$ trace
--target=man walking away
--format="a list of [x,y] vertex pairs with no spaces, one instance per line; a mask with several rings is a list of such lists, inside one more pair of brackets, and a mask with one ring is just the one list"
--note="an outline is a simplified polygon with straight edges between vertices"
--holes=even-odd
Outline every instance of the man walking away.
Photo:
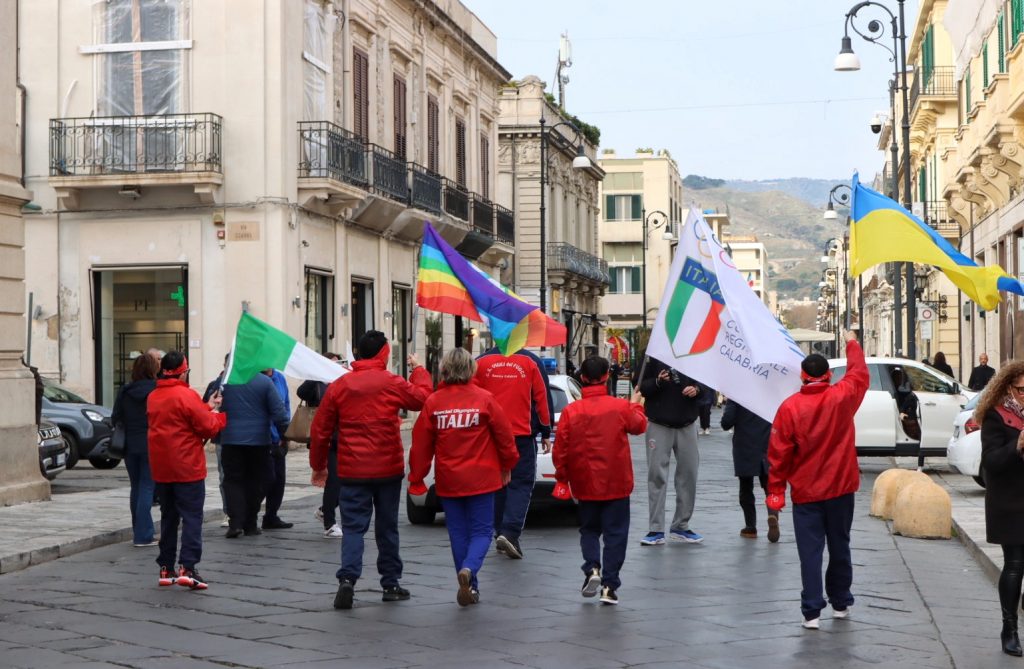
[[383,591],[382,601],[389,602],[409,599],[411,593],[399,584],[403,567],[399,554],[398,513],[405,470],[405,456],[401,436],[399,410],[419,411],[432,390],[431,377],[412,354],[408,358],[411,383],[387,370],[391,350],[384,333],[370,330],[360,338],[352,371],[331,383],[318,409],[311,428],[310,463],[316,481],[326,481],[329,444],[336,430],[338,435],[337,470],[341,485],[339,495],[344,537],[341,548],[341,565],[336,574],[340,585],[333,603],[336,609],[352,609],[355,585],[361,575],[363,563],[364,536],[375,513],[374,531],[378,552],[377,566]]
[[979,365],[973,368],[968,383],[968,388],[973,391],[978,392],[982,391],[995,374],[995,369],[988,365],[988,357],[986,352],[979,355]]
[[[172,351],[162,357],[160,376],[147,401],[149,463],[160,501],[161,519],[161,532],[157,562],[160,567],[159,586],[169,586],[175,583],[196,590],[205,590],[208,586],[195,568],[201,559],[203,510],[207,470],[204,443],[223,429],[227,420],[226,414],[215,412],[222,402],[218,393],[206,405],[187,383],[188,363],[182,352]],[[182,527],[179,569],[175,575],[174,568],[179,523]]]
[[[740,532],[741,537],[754,539],[758,536],[756,519],[757,515],[753,489],[755,477],[759,480],[760,486],[767,495],[767,473],[768,469],[767,454],[772,424],[733,400],[727,400],[721,420],[721,428],[726,431],[733,430],[732,449],[735,476],[739,479],[739,501],[744,517],[744,527]],[[780,536],[778,512],[768,510],[768,538],[771,543],[778,543]]]
[[827,360],[819,354],[808,355],[801,364],[803,387],[780,405],[773,422],[768,454],[770,464],[767,506],[777,512],[784,506],[787,481],[793,503],[793,525],[801,567],[803,628],[818,630],[820,613],[826,604],[822,591],[822,562],[824,547],[828,546],[829,562],[825,575],[825,590],[836,619],[846,619],[853,603],[850,535],[854,510],[854,495],[859,487],[859,472],[855,444],[854,416],[867,391],[869,376],[863,352],[853,332],[847,332],[847,373],[834,386],[830,386],[831,373]]
[[688,527],[694,509],[699,458],[697,443],[697,422],[702,393],[707,391],[697,382],[654,358],[649,358],[638,386],[645,400],[645,411],[648,421],[646,436],[647,444],[649,515],[649,533],[640,541],[644,546],[664,545],[666,540],[664,524],[667,481],[671,457],[675,454],[676,466],[674,482],[676,497],[676,505],[670,528],[669,537],[674,540],[690,543],[702,543],[703,537]]
[[[513,428],[519,459],[512,471],[509,484],[497,493],[495,501],[495,516],[496,548],[512,559],[522,559],[523,553],[519,540],[526,520],[536,477],[537,455],[535,435],[539,429],[542,435],[542,447],[545,453],[550,452],[550,427],[552,423],[548,397],[540,368],[533,358],[521,351],[506,357],[498,353],[489,353],[479,358],[475,379],[477,384],[494,395],[504,410]],[[534,410],[540,427],[532,425]]]
[[[284,438],[284,432],[278,430],[272,421],[270,425],[271,437],[271,445],[266,487],[266,503],[262,526],[263,530],[286,529],[293,527],[293,523],[283,521],[278,515],[283,499],[286,481],[286,460],[288,445]],[[285,376],[277,370],[270,369],[263,371],[272,381],[283,404],[287,421],[291,421],[290,394]]]

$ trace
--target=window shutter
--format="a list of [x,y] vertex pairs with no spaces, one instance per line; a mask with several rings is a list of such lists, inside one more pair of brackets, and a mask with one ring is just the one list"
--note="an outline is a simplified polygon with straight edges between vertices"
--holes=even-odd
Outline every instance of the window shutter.
[[612,220],[617,220],[616,216],[615,207],[615,199],[613,195],[605,195],[605,220],[611,221]]
[[466,188],[466,168],[467,164],[466,157],[466,129],[465,122],[461,119],[457,117],[455,126],[456,134],[456,180],[459,185]]
[[929,25],[923,40],[922,51],[922,62],[923,66],[922,83],[926,91],[931,82],[934,71],[934,25]]
[[353,108],[354,112],[353,121],[353,132],[364,141],[368,141],[369,130],[368,69],[368,55],[358,49],[353,49]]
[[642,199],[641,195],[631,195],[631,220],[642,220]]
[[634,266],[630,268],[631,272],[631,288],[629,292],[638,293],[641,291],[641,267]]
[[485,198],[489,199],[490,171],[489,140],[486,135],[481,135],[480,142],[480,176],[481,182],[479,186],[480,194]]
[[439,105],[436,97],[432,95],[428,95],[427,104],[427,117],[428,169],[436,173],[439,172]]
[[926,169],[923,165],[919,168],[918,179],[918,200],[923,203],[927,201],[927,182]]
[[998,58],[998,72],[1002,73],[1005,72],[1005,53],[1006,49],[1005,32],[1005,22],[1002,10],[997,17],[997,36]]
[[970,63],[968,66],[965,77],[965,115],[969,115],[972,109],[971,90],[971,78]]
[[396,75],[394,78],[393,90],[394,112],[394,152],[400,158],[405,160],[407,153],[407,141],[406,84],[403,78]]
[[609,292],[614,293],[619,293],[619,284],[620,268],[615,267],[610,269],[610,279]]
[[989,84],[989,73],[988,50],[988,41],[986,40],[983,44],[982,53],[981,55],[983,67],[983,88],[987,89]]

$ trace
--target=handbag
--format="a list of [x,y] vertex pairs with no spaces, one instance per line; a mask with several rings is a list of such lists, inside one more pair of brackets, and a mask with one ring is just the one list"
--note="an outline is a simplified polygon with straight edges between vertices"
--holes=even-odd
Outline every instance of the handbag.
[[113,459],[119,460],[125,458],[126,437],[124,425],[119,422],[114,426],[112,435],[107,450],[107,457]]
[[310,432],[312,423],[316,412],[316,408],[308,406],[304,401],[295,411],[283,438],[289,441],[308,444],[310,440]]

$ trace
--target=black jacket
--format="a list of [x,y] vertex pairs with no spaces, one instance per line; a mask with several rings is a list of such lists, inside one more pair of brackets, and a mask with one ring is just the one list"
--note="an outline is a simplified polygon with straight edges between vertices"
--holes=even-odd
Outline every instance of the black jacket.
[[[645,367],[643,377],[640,381],[640,390],[645,400],[645,413],[650,421],[666,427],[678,428],[690,425],[699,417],[700,404],[704,394],[710,391],[696,381],[671,368],[660,361],[650,357]],[[697,396],[691,398],[682,394],[682,389],[690,385],[698,387],[700,391]],[[668,371],[671,377],[668,381],[660,383],[656,380],[662,370]]]
[[323,397],[327,393],[328,384],[323,382],[312,380],[308,380],[300,384],[296,392],[299,399],[303,401],[310,407],[318,408]]
[[751,477],[767,474],[768,469],[767,452],[772,424],[732,400],[727,400],[721,420],[721,427],[725,430],[733,429],[732,450],[734,465],[734,475],[740,477]]
[[123,423],[125,432],[125,453],[132,455],[144,455],[148,453],[148,446],[147,435],[148,429],[147,406],[148,395],[156,388],[156,379],[144,379],[126,384],[120,390],[114,404],[111,419],[112,424]]
[[997,410],[992,409],[984,417],[981,430],[982,458],[981,464],[986,484],[985,497],[986,539],[989,543],[1008,545],[1024,545],[1024,523],[1020,522],[1024,514],[1024,461],[1017,452],[1016,447],[1020,430],[1007,425]]
[[984,389],[987,384],[995,374],[995,369],[987,365],[979,365],[972,370],[968,383],[968,389],[979,392]]
[[274,443],[270,431],[272,422],[281,436],[288,430],[289,420],[284,404],[273,381],[263,373],[258,373],[247,384],[227,384],[223,386],[223,401],[220,410],[228,416],[227,425],[220,435],[221,443],[235,445],[269,446]]

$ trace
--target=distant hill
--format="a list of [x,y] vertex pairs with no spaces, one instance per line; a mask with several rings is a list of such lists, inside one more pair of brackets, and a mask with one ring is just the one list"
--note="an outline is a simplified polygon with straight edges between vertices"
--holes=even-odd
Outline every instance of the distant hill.
[[[822,217],[828,192],[836,182],[827,180],[794,178],[771,181],[729,181],[723,186],[684,189],[684,202],[693,202],[703,209],[713,208],[730,213],[731,227],[724,232],[734,235],[754,235],[765,245],[768,252],[770,289],[777,291],[780,299],[815,297],[823,266],[820,260],[827,240],[837,237],[841,238],[846,230],[842,211],[838,220],[828,221]],[[710,178],[689,183],[714,183]]]

